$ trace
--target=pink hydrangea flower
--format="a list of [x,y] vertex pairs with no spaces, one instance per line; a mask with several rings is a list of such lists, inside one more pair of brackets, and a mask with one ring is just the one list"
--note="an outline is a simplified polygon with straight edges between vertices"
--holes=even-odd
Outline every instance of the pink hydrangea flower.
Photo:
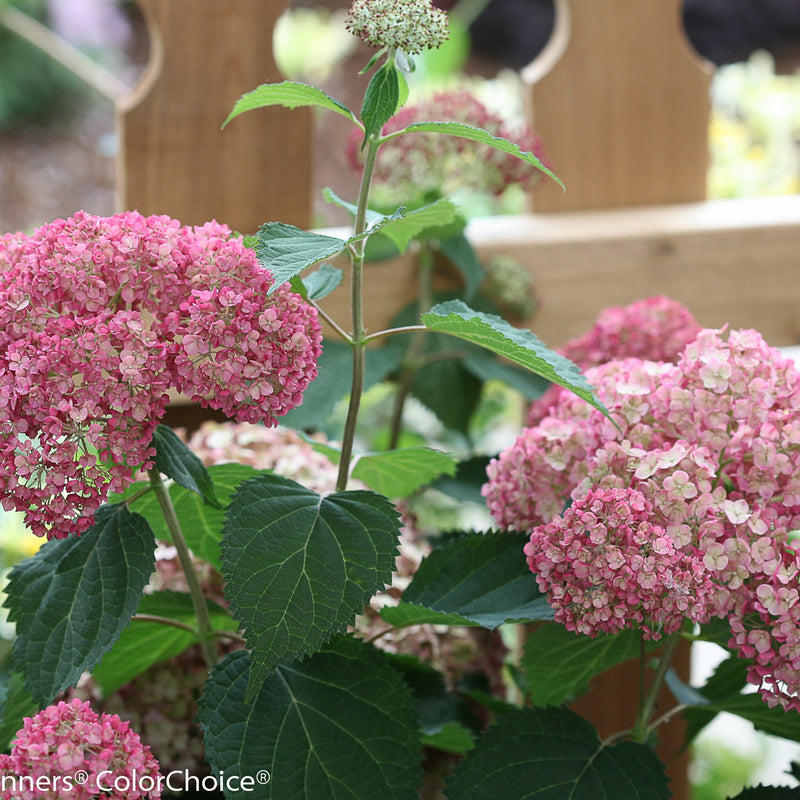
[[[395,205],[420,199],[431,193],[447,196],[454,188],[467,187],[497,196],[514,183],[528,190],[538,181],[541,173],[516,157],[466,139],[427,133],[411,133],[396,138],[383,145],[372,177],[378,197]],[[486,130],[493,135],[514,142],[524,151],[534,153],[541,161],[544,157],[541,141],[528,127],[517,128],[493,112],[465,89],[437,93],[427,101],[405,107],[384,125],[383,134],[398,132],[414,122],[443,121],[458,122]],[[348,140],[348,158],[354,168],[361,170],[361,139],[355,130]]]
[[233,418],[275,425],[278,417],[300,402],[303,390],[315,376],[321,336],[315,311],[284,285],[268,296],[274,278],[226,227],[215,223],[189,229],[173,219],[129,212],[105,219],[84,213],[48,224],[27,238],[17,234],[0,238],[0,243],[0,361],[0,496],[4,508],[25,511],[27,524],[35,534],[58,538],[88,529],[93,513],[111,493],[126,488],[135,470],[152,466],[151,434],[165,410],[170,388]]
[[0,799],[5,800],[90,800],[99,796],[111,800],[137,800],[141,798],[158,798],[162,795],[159,765],[134,731],[116,715],[97,715],[86,701],[74,700],[49,706],[24,722],[13,743],[10,755],[0,756]]
[[547,591],[556,619],[569,630],[592,635],[600,631],[614,633],[637,624],[644,632],[645,638],[656,638],[676,631],[687,618],[697,622],[706,621],[709,615],[706,599],[715,588],[702,562],[695,553],[682,551],[665,527],[654,523],[653,505],[636,489],[593,489],[578,500],[562,516],[534,529],[524,551],[542,591]]
[[[674,362],[687,344],[693,340],[702,329],[686,307],[665,296],[654,296],[620,307],[609,307],[601,312],[590,330],[565,344],[559,352],[583,369],[599,365],[615,359],[632,358],[653,361]],[[548,413],[550,407],[564,390],[554,385],[540,398],[533,402],[528,412],[527,424],[533,426]]]
[[[570,629],[593,635],[636,624],[652,639],[677,629],[685,618],[698,623],[714,617],[727,617],[731,626],[730,646],[754,662],[749,676],[769,704],[800,710],[800,556],[791,542],[800,527],[800,375],[794,363],[766,344],[756,332],[702,330],[671,364],[631,359],[609,362],[585,372],[618,426],[614,427],[602,414],[565,391],[555,396],[548,413],[489,465],[484,493],[491,512],[501,525],[531,532],[526,555],[543,591],[547,592],[558,619]],[[573,505],[561,514],[568,499]]]

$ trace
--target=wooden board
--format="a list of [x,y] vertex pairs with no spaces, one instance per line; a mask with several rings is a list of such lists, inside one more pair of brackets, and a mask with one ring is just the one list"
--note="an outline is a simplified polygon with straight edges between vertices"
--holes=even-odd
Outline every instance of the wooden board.
[[187,224],[200,224],[213,218],[243,232],[253,232],[266,220],[279,220],[302,226],[311,224],[311,116],[308,109],[269,108],[253,111],[233,120],[223,132],[220,127],[238,98],[262,83],[282,80],[271,53],[273,25],[285,6],[281,0],[139,0],[151,34],[151,58],[142,81],[119,110],[120,155],[118,178],[119,207],[149,214],[169,214]]
[[522,74],[529,85],[529,120],[541,138],[553,168],[567,186],[566,194],[553,185],[537,187],[531,206],[538,211],[560,211],[705,200],[711,68],[701,63],[685,37],[681,18],[682,0],[556,0],[556,27],[545,51]]
[[[774,346],[800,344],[800,196],[780,198],[726,201],[635,209],[526,215],[472,220],[466,232],[481,255],[501,253],[515,257],[533,273],[542,306],[532,319],[517,321],[535,330],[552,347],[584,332],[602,309],[656,294],[666,294],[688,305],[702,325],[757,328]],[[369,265],[366,275],[366,322],[372,332],[386,327],[396,310],[415,298],[415,267],[410,256],[391,261]],[[324,301],[325,308],[346,325],[349,320],[347,288],[341,287]]]

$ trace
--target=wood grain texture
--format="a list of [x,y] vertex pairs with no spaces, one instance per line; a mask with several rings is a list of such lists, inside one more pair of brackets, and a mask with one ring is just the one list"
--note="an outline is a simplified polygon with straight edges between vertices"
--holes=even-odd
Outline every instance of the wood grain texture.
[[556,29],[544,53],[522,73],[529,85],[530,121],[541,138],[554,170],[568,187],[565,193],[554,186],[540,186],[531,201],[534,211],[572,210],[697,201],[706,197],[710,69],[701,63],[686,40],[681,21],[682,0],[557,0]]
[[279,0],[138,0],[151,33],[151,58],[141,83],[119,109],[120,152],[118,181],[119,207],[149,214],[169,214],[187,224],[200,224],[213,218],[243,232],[254,232],[261,223],[273,219],[307,227],[311,217],[311,115],[308,109],[267,108],[249,112],[233,120],[223,132],[220,127],[239,97],[261,84],[282,79],[271,53],[273,26],[286,5]]

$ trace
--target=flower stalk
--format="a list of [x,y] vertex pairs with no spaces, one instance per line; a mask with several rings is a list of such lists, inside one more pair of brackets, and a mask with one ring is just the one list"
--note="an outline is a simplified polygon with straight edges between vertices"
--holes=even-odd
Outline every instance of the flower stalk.
[[207,605],[188,546],[167,489],[158,470],[150,468],[148,475],[175,547],[186,579],[197,620],[197,629],[204,659],[210,670],[217,662],[217,653],[214,641],[214,636]]
[[659,659],[655,674],[652,682],[648,689],[643,701],[640,705],[631,735],[634,741],[645,744],[653,729],[650,723],[657,701],[659,694],[681,638],[679,633],[675,633],[668,638]]
[[[353,350],[353,371],[350,398],[344,430],[336,491],[345,491],[348,480],[361,398],[363,391],[366,342],[363,309],[363,270],[365,259],[366,236],[351,247],[351,342]],[[375,162],[381,141],[375,136],[367,137],[365,162],[360,184],[354,228],[354,235],[359,236],[366,231],[368,203]]]

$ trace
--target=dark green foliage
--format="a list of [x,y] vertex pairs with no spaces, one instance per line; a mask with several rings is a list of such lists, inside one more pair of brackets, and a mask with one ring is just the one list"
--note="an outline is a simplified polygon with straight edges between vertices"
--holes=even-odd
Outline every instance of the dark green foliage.
[[523,800],[530,797],[539,800],[598,800],[604,798],[623,800],[667,800],[671,795],[663,767],[651,749],[643,745],[625,741],[612,745],[601,743],[594,728],[586,721],[565,708],[534,708],[503,714],[477,742],[456,768],[447,785],[446,797],[450,800]]
[[372,595],[390,581],[399,530],[398,514],[388,499],[368,491],[352,491],[321,496],[288,479],[264,473],[240,485],[226,512],[222,546],[222,566],[232,611],[246,633],[253,660],[249,693],[254,694],[273,667],[289,659],[316,651],[326,640],[352,622]]
[[10,574],[5,605],[9,610],[9,619],[17,623],[17,635],[13,649],[14,662],[25,672],[26,685],[38,702],[45,706],[59,693],[75,683],[84,671],[92,669],[119,637],[139,605],[144,588],[153,570],[155,542],[152,531],[143,517],[130,513],[124,505],[100,507],[95,524],[81,536],[49,541],[35,555],[16,566]]
[[261,769],[269,771],[270,781],[251,792],[227,793],[228,799],[321,800],[416,800],[421,754],[416,728],[414,701],[405,683],[378,650],[348,637],[339,637],[310,658],[276,667],[266,678],[253,701],[246,700],[250,659],[244,651],[231,654],[213,670],[202,698],[198,718],[204,730],[207,754],[215,773],[256,776]]

